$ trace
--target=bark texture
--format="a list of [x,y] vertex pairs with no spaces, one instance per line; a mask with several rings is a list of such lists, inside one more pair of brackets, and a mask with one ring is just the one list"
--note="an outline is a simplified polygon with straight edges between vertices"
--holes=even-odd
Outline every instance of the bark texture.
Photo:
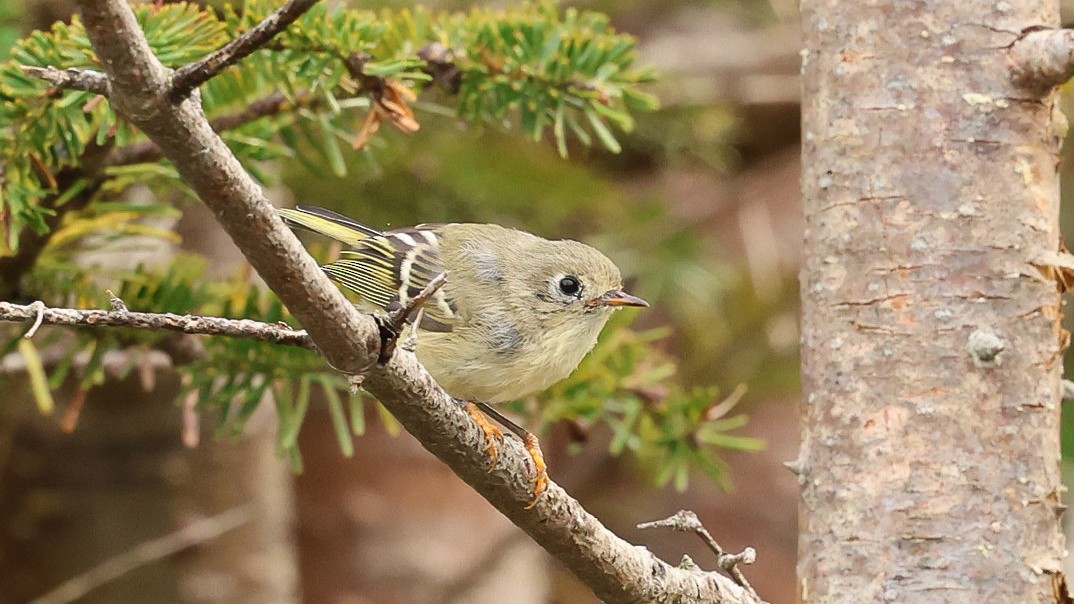
[[1059,528],[1059,416],[1062,339],[1057,285],[1037,268],[1058,246],[1057,151],[1066,126],[1052,92],[1030,92],[1014,85],[1006,51],[1025,28],[1058,23],[1057,1],[868,2],[803,1],[803,176],[805,256],[802,272],[804,389],[799,558],[799,598],[805,602],[1056,602],[1064,544]]

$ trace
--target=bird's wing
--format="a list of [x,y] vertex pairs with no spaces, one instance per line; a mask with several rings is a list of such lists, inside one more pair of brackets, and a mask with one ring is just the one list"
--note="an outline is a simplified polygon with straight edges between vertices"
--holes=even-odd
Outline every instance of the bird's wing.
[[[336,282],[359,295],[362,299],[383,309],[390,310],[405,304],[423,291],[430,281],[445,271],[440,254],[440,239],[435,226],[422,226],[391,231],[378,236],[368,237],[354,244],[352,249],[343,251],[339,259],[321,268]],[[428,331],[450,332],[457,317],[455,304],[441,287],[422,307],[421,328]]]
[[[364,302],[386,310],[393,310],[400,307],[424,290],[431,280],[444,271],[440,253],[441,240],[437,230],[441,225],[420,225],[411,228],[380,232],[340,214],[323,208],[308,206],[299,206],[294,209],[280,209],[280,214],[289,224],[300,226],[348,244],[352,248],[341,252],[341,258],[321,268],[337,283],[358,295]],[[421,328],[429,331],[450,332],[457,317],[455,304],[441,287],[423,306]]]

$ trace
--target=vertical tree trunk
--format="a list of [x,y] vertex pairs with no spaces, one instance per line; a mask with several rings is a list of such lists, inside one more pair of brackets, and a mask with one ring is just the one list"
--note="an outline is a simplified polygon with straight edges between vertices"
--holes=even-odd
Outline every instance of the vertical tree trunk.
[[802,486],[799,585],[802,602],[1054,602],[1064,544],[1059,528],[1059,418],[1061,355],[1060,301],[1055,283],[1043,277],[1033,263],[1058,246],[1057,152],[1065,122],[1050,95],[1042,101],[1012,86],[1005,51],[1025,27],[1058,24],[1058,3],[1051,0],[923,2],[831,2],[804,0],[803,186],[806,248],[802,277],[803,314],[804,430],[800,462]]

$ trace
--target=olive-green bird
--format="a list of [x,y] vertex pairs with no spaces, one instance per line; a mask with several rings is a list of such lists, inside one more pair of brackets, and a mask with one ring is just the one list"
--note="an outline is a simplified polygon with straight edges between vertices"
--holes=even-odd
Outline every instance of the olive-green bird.
[[[473,404],[512,401],[542,390],[567,377],[594,346],[598,336],[614,310],[628,306],[649,306],[644,300],[623,292],[620,271],[612,261],[591,246],[569,240],[551,241],[525,232],[490,224],[432,224],[381,232],[324,208],[300,207],[278,210],[285,221],[332,238],[349,246],[339,259],[322,267],[331,279],[359,296],[361,308],[387,310],[399,308],[425,289],[430,281],[443,272],[447,282],[422,306],[416,320],[415,355],[448,394],[466,403],[468,411],[486,432],[492,457],[501,434]],[[535,462],[534,494],[539,496],[548,482],[537,438],[483,405],[502,423],[521,437]]]

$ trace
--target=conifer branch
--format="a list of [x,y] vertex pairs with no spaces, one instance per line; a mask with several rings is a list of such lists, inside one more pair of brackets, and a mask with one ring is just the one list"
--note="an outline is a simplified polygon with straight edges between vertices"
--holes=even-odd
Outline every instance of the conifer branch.
[[182,100],[195,89],[225,69],[262,47],[312,7],[319,0],[289,0],[289,2],[259,23],[253,28],[215,52],[194,63],[177,69],[172,77],[168,96],[174,101]]
[[176,332],[195,335],[208,335],[247,339],[315,350],[312,340],[304,330],[297,330],[283,324],[273,324],[247,319],[239,319],[166,313],[150,313],[125,310],[78,309],[46,307],[38,303],[21,305],[0,301],[0,322],[38,321],[45,325],[83,326],[131,328]]
[[[303,108],[310,109],[318,107],[323,101],[319,98],[306,93],[298,93],[292,100],[278,91],[251,102],[246,108],[238,112],[213,118],[209,121],[213,131],[220,133],[236,129],[260,119]],[[113,150],[106,161],[107,166],[121,166],[159,161],[162,157],[160,147],[150,139]]]
[[[66,167],[51,176],[55,183],[55,193],[50,193],[40,200],[40,207],[47,210],[44,221],[48,229],[41,233],[28,225],[20,231],[18,248],[12,255],[0,257],[0,299],[21,298],[20,284],[23,278],[34,266],[67,213],[81,210],[89,205],[105,181],[103,170],[112,147],[110,143],[103,145],[89,144],[80,158],[78,167]],[[73,186],[83,180],[89,183],[74,195],[65,197],[65,193]]]
[[163,153],[214,214],[248,260],[310,334],[331,365],[345,372],[360,373],[373,365],[381,343],[373,320],[360,314],[322,272],[292,232],[282,222],[261,189],[210,126],[199,104],[189,99],[174,104],[168,97],[169,72],[154,54],[129,4],[124,0],[80,0],[79,5],[84,27],[111,82],[111,104],[117,112],[158,144]]
[[51,67],[41,67],[26,65],[20,65],[21,70],[28,75],[44,80],[62,89],[78,90],[96,93],[107,97],[109,93],[109,86],[107,77],[99,71],[70,68],[62,69]]

